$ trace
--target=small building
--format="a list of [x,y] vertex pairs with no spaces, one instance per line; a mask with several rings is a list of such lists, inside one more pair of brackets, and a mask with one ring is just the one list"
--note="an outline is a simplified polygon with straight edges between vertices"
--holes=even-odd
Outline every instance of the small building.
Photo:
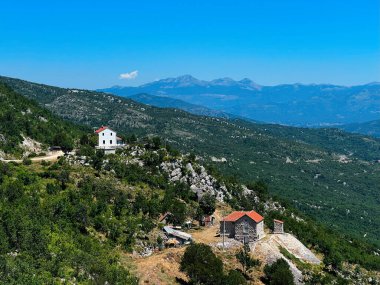
[[167,212],[165,213],[160,215],[159,218],[159,223],[166,224],[168,224],[170,217],[174,216],[171,214],[173,213]]
[[199,221],[200,226],[206,226],[206,227],[214,225],[215,217],[213,216],[208,215],[206,216],[202,216],[202,217]]
[[124,142],[122,138],[117,136],[116,138],[117,142],[117,146],[125,146]]
[[174,239],[178,241],[178,244],[182,245],[185,244],[190,244],[192,241],[192,237],[190,234],[177,230],[173,229],[172,227],[166,226],[163,229],[164,232],[168,239],[169,240]]
[[49,146],[49,151],[54,152],[60,151],[63,149],[59,146],[51,146],[50,148]]
[[276,234],[283,234],[284,232],[284,222],[280,220],[274,219],[273,233]]
[[231,238],[233,238],[245,244],[251,242],[259,240],[264,237],[264,219],[261,215],[254,211],[235,211],[230,214],[222,219],[220,223],[220,230],[221,236],[225,236]]
[[106,126],[102,126],[94,132],[99,135],[98,136],[98,144],[95,148],[103,150],[107,154],[114,153],[117,148],[125,146],[121,138],[117,137],[117,133],[113,130]]

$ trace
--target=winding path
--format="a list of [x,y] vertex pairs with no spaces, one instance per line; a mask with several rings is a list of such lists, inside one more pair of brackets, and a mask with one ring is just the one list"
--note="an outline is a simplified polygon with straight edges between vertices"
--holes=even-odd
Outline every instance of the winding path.
[[[32,163],[33,162],[50,161],[55,161],[59,159],[60,157],[64,155],[64,152],[62,151],[55,151],[45,156],[35,157],[31,158]],[[4,160],[2,159],[1,161],[6,163],[11,162],[22,163],[23,161],[22,159]]]

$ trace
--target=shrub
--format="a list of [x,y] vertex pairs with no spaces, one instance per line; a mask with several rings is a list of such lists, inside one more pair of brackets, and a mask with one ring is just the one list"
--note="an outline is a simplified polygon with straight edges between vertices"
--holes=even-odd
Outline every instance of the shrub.
[[223,276],[223,264],[221,260],[214,254],[210,246],[203,244],[193,244],[187,247],[180,264],[180,270],[186,273],[189,277],[191,282],[196,284],[215,285],[222,284]]
[[237,260],[242,264],[243,268],[243,272],[246,274],[247,271],[251,268],[255,266],[259,266],[261,264],[259,260],[252,258],[249,253],[249,246],[247,245],[245,245],[243,249],[239,251],[236,255]]
[[247,282],[243,275],[240,271],[234,270],[230,270],[228,274],[224,279],[223,284],[228,285],[243,285],[247,284]]
[[57,146],[60,146],[63,152],[64,151],[66,153],[71,151],[72,150],[74,146],[73,139],[64,132],[60,132],[56,134],[53,139],[53,144]]
[[22,162],[24,165],[31,165],[32,164],[32,160],[28,158],[24,158]]
[[209,194],[205,194],[201,199],[199,203],[200,208],[205,215],[212,215],[214,212],[216,208],[216,201],[215,197]]
[[290,269],[288,264],[285,260],[281,258],[271,265],[266,265],[264,269],[264,272],[266,276],[264,280],[266,284],[275,285],[292,285],[294,284],[293,275]]

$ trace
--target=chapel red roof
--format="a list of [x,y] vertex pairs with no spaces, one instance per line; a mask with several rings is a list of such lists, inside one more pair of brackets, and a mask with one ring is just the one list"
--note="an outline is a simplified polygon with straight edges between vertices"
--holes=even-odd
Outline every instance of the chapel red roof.
[[284,223],[284,222],[280,220],[274,219],[274,222],[280,223]]
[[99,133],[109,128],[106,126],[101,126],[100,128],[95,131],[95,133]]
[[237,211],[233,212],[227,216],[223,218],[223,220],[221,221],[234,222],[236,221],[245,215],[252,219],[253,220],[257,223],[261,222],[264,218],[259,214],[256,212],[252,210],[253,211]]

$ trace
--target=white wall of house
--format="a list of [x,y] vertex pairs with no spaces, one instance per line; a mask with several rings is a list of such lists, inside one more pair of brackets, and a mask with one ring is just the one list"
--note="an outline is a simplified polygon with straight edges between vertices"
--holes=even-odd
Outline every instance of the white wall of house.
[[101,148],[107,149],[108,148],[115,148],[117,145],[117,136],[116,132],[108,128],[98,133],[98,147]]

